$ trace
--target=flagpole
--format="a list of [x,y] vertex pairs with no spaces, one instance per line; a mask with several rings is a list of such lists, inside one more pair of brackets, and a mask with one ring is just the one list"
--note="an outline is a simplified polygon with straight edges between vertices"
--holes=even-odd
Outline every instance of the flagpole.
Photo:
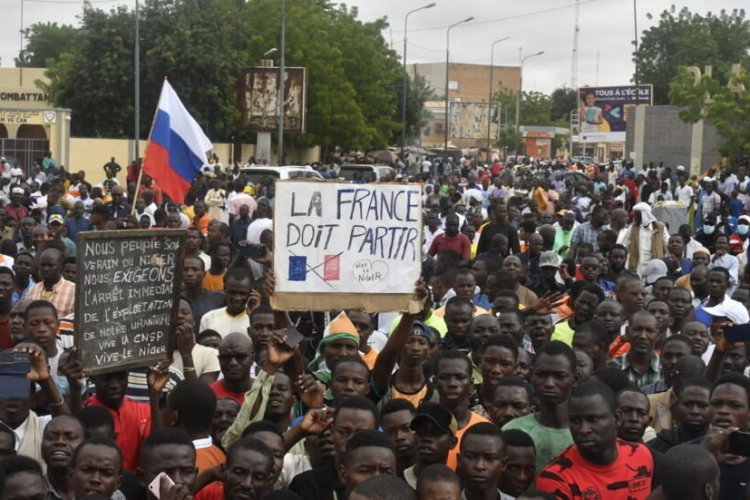
[[[143,160],[139,169],[139,172],[134,192],[134,197],[133,202],[131,208],[131,215],[134,215],[136,210],[135,205],[138,195],[138,191],[142,181],[142,179],[145,161],[148,153],[148,147],[149,147],[156,118],[158,114],[159,104],[157,103],[156,109],[152,120],[152,124],[149,133],[147,142],[144,151]],[[160,100],[164,90],[163,86],[160,95]],[[167,82],[168,80],[165,75],[164,81]]]

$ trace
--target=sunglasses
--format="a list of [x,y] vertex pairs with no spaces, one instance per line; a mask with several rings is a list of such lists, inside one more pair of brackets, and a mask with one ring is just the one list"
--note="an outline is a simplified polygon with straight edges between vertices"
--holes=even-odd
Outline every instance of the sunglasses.
[[223,363],[229,363],[233,359],[240,363],[246,361],[251,355],[244,353],[237,353],[235,354],[219,354],[218,357],[219,361]]

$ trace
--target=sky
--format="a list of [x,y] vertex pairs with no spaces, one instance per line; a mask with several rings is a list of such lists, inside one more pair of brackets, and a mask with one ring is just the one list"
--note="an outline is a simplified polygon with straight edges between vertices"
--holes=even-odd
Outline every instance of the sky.
[[[437,6],[412,14],[409,18],[407,52],[407,63],[445,62],[447,26],[472,16],[475,20],[452,28],[450,36],[450,60],[454,62],[490,64],[492,42],[505,37],[510,39],[496,45],[494,59],[496,65],[519,65],[519,47],[525,56],[544,50],[544,55],[528,59],[523,66],[523,90],[550,93],[556,88],[571,85],[576,0],[536,0],[524,2],[505,0],[434,0]],[[577,76],[577,85],[628,85],[633,74],[634,2],[637,2],[637,26],[639,34],[658,23],[658,15],[673,4],[679,9],[687,6],[691,11],[702,13],[739,8],[743,2],[730,0],[579,0],[579,28]],[[0,31],[0,61],[4,67],[13,65],[21,43],[19,30],[36,22],[51,22],[76,24],[83,7],[83,0],[0,0],[3,5],[4,29]],[[404,32],[404,17],[408,11],[429,4],[431,0],[342,0],[345,5],[358,8],[360,20],[369,21],[386,16],[391,26],[382,33],[385,39],[400,56],[403,52]],[[118,5],[135,6],[135,0],[90,0],[94,6],[107,10]]]

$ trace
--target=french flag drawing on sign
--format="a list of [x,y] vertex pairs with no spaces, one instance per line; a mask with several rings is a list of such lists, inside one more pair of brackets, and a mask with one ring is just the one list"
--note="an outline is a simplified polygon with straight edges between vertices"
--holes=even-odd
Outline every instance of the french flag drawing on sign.
[[325,255],[324,258],[324,279],[327,281],[338,281],[340,278],[340,255]]

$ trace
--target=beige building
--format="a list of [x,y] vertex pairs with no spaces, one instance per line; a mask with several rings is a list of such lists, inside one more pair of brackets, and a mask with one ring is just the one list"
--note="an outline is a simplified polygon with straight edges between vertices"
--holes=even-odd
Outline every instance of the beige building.
[[[459,63],[451,63],[448,67],[448,96],[451,101],[470,102],[488,102],[490,95],[497,93],[502,87],[517,93],[520,83],[520,68],[513,66],[495,66]],[[439,100],[428,102],[425,107],[430,115],[427,125],[422,129],[420,140],[422,147],[440,149],[444,146],[445,134],[445,105],[446,63],[423,63],[407,65],[411,76],[418,74],[426,79],[434,91]],[[487,123],[477,123],[473,137],[449,138],[449,147],[473,149],[487,147]],[[490,128],[492,141],[496,137],[497,125],[505,124],[506,111],[501,109],[498,114],[493,114],[490,121],[497,124]],[[487,122],[486,109],[483,115],[477,114],[477,120]],[[458,117],[469,122],[472,117]],[[464,107],[468,110],[477,111],[469,107]],[[492,91],[490,87],[490,79],[492,79]],[[452,113],[451,120],[456,118]],[[451,130],[455,128],[452,123]]]
[[[9,161],[18,163],[25,170],[49,150],[57,163],[72,171],[85,171],[87,180],[95,185],[104,179],[103,165],[113,157],[124,168],[117,177],[122,183],[126,173],[124,167],[135,158],[135,141],[131,139],[81,138],[70,137],[70,121],[75,119],[75,110],[56,108],[51,105],[48,98],[37,82],[47,82],[43,68],[0,68],[0,155]],[[241,149],[236,150],[233,144],[214,143],[212,153],[216,153],[224,165],[234,156],[246,161],[257,152],[254,144],[242,144]],[[290,164],[302,164],[318,161],[320,157],[320,148],[295,148],[288,145],[286,155]],[[141,139],[139,146],[142,155],[145,150],[147,140]],[[275,152],[270,159],[270,164],[276,164]]]
[[47,96],[37,83],[46,81],[43,68],[0,68],[0,154],[9,160],[18,162],[26,168],[36,159],[41,158],[47,151],[51,151],[54,158],[60,163],[65,163],[69,157],[70,110],[52,107]]

